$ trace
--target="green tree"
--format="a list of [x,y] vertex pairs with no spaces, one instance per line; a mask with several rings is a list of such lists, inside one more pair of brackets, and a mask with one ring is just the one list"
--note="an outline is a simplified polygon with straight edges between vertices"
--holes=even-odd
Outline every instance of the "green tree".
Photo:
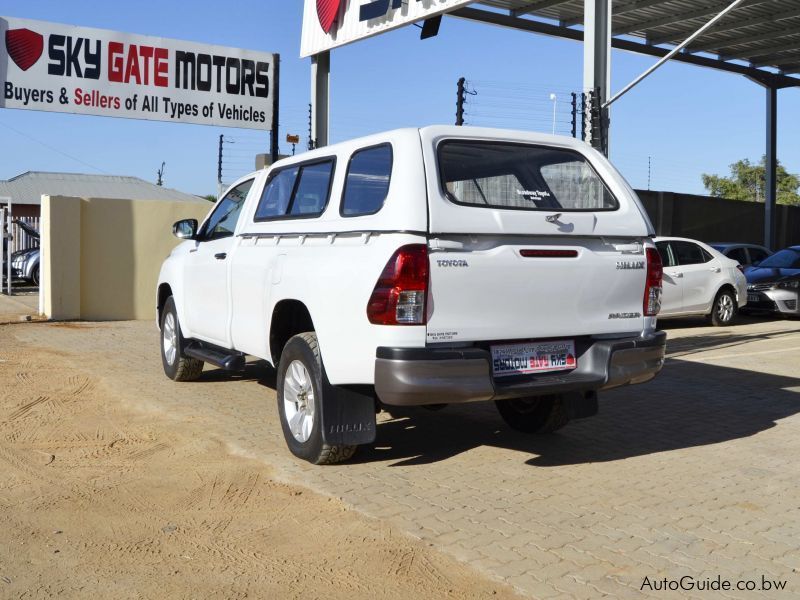
[[210,194],[208,195],[203,196],[203,198],[210,202],[215,203],[217,200],[217,196],[215,195]]
[[[731,173],[729,177],[705,174],[702,175],[703,184],[712,196],[739,200],[764,202],[766,193],[766,156],[757,164],[753,164],[747,159],[740,160],[730,166]],[[778,160],[777,169],[777,203],[800,206],[800,195],[797,190],[800,186],[800,176],[788,173]]]

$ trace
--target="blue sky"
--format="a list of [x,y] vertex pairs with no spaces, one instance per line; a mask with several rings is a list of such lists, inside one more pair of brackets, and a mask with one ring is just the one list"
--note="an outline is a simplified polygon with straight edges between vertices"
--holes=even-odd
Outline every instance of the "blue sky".
[[[557,95],[557,130],[569,130],[569,92],[582,88],[582,45],[576,42],[523,33],[449,18],[444,20],[439,37],[420,42],[418,28],[408,27],[336,50],[332,54],[332,141],[397,127],[450,122],[454,121],[456,79],[464,75],[478,94],[469,98],[467,123],[504,126],[550,131],[552,124],[551,92]],[[648,187],[648,157],[652,158],[651,189],[703,193],[702,172],[726,174],[730,163],[746,157],[756,160],[764,153],[765,91],[744,77],[681,64],[668,64],[614,105],[612,112],[611,158],[636,188]],[[217,142],[221,132],[233,143],[226,144],[225,179],[230,180],[252,169],[253,153],[268,149],[268,132],[4,109],[0,114],[0,179],[29,170],[62,171],[135,175],[154,182],[160,162],[166,162],[165,185],[192,193],[207,194],[216,192]],[[281,53],[281,140],[288,131],[306,139],[310,60],[299,58],[302,0],[164,2],[145,0],[127,3],[90,0],[79,1],[0,1],[0,15],[36,19]],[[800,174],[800,89],[781,90],[779,98],[779,158],[791,172]],[[613,90],[621,88],[656,60],[651,57],[614,51],[612,68]],[[284,143],[281,152],[291,151]]]

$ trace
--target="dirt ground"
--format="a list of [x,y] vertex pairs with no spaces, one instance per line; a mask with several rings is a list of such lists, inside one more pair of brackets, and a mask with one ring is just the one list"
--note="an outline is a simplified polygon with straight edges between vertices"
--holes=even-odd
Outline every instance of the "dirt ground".
[[73,355],[19,341],[14,333],[30,327],[63,327],[71,325],[33,324],[0,325],[0,598],[460,598],[513,598],[512,588],[482,578],[465,565],[458,563],[383,523],[348,510],[339,501],[275,481],[266,463],[230,454],[222,442],[207,435],[196,423],[165,419],[156,414],[131,409],[139,393],[83,369]]

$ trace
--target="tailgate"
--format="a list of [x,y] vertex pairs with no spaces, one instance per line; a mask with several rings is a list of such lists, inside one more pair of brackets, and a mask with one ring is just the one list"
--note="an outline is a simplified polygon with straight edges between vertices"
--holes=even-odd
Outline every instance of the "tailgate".
[[629,333],[644,329],[643,300],[647,270],[643,244],[654,231],[634,191],[603,156],[582,143],[567,138],[498,130],[434,127],[420,130],[428,177],[431,306],[428,323],[428,342],[564,338],[582,335]]
[[428,343],[447,342],[559,338],[586,335],[639,332],[644,328],[642,308],[646,274],[646,261],[641,244],[629,240],[529,238],[493,239],[488,236],[448,236],[430,240],[430,308],[427,330]]

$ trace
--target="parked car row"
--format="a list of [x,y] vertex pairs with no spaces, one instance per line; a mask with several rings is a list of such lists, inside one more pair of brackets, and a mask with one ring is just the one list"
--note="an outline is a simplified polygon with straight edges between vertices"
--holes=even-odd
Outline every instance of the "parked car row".
[[754,244],[722,243],[705,244],[696,240],[671,237],[655,238],[664,269],[662,305],[659,319],[690,316],[706,316],[715,326],[731,325],[740,311],[794,315],[800,314],[800,246],[790,247],[773,254],[768,248]]

